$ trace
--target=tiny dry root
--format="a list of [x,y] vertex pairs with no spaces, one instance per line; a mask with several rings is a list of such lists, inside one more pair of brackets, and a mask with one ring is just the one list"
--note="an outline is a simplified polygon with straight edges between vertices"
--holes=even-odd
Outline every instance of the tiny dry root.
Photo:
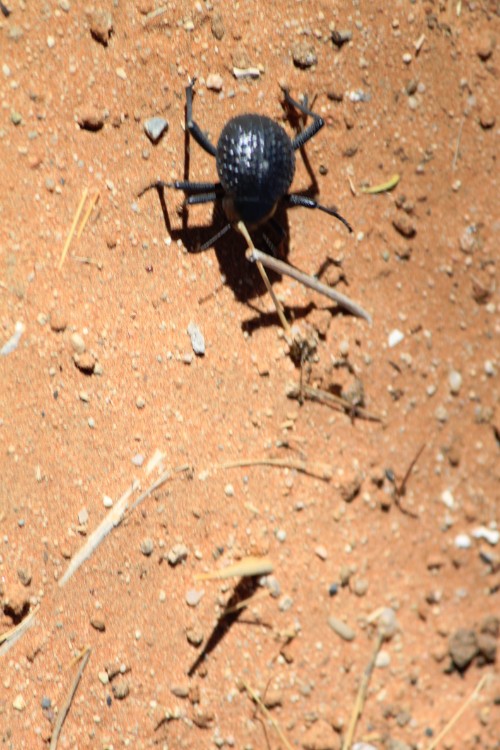
[[372,421],[383,422],[383,418],[370,412],[363,407],[353,404],[341,397],[324,390],[305,385],[302,386],[291,383],[287,385],[286,392],[287,397],[291,399],[298,399],[302,398],[321,403],[325,403],[331,406],[339,406],[344,411],[355,416]]
[[292,469],[313,477],[318,478],[324,481],[330,481],[332,477],[332,470],[329,465],[316,462],[312,463],[305,462],[307,461],[264,458],[258,458],[256,459],[251,459],[229,462],[213,467],[216,468],[227,469],[262,465],[267,466]]
[[253,700],[273,726],[287,750],[294,750],[284,734],[280,726],[272,716],[255,691],[244,681],[242,681],[243,686],[251,698]]
[[52,735],[50,745],[50,750],[56,750],[60,733],[65,720],[70,708],[80,680],[90,657],[91,650],[88,646],[80,655],[81,663],[78,670],[65,701],[59,712]]

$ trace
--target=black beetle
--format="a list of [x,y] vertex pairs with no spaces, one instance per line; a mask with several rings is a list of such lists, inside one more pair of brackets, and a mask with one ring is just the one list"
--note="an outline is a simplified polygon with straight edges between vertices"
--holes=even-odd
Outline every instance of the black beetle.
[[351,226],[335,209],[326,207],[305,196],[288,192],[295,173],[295,152],[307,143],[324,125],[323,119],[305,106],[291,98],[288,91],[284,92],[286,101],[305,115],[313,117],[313,122],[292,140],[281,126],[267,116],[255,114],[243,114],[230,119],[224,127],[215,147],[193,118],[192,110],[194,79],[186,87],[186,122],[189,132],[200,146],[216,159],[216,166],[220,182],[176,181],[172,183],[157,182],[147,187],[169,187],[195,194],[187,196],[186,205],[210,202],[221,199],[229,224],[226,229],[242,220],[251,230],[272,218],[280,200],[285,200],[288,206],[300,206],[319,209],[339,219],[352,232]]
[[[242,232],[249,246],[248,260],[256,262],[277,307],[277,303],[262,265],[282,274],[288,274],[303,284],[325,295],[353,313],[370,321],[369,314],[345,296],[285,263],[255,248],[246,228],[253,229],[273,219],[279,202],[284,201],[287,206],[299,206],[320,210],[340,220],[352,232],[351,224],[334,208],[330,208],[305,195],[288,192],[295,174],[295,152],[303,147],[324,125],[324,120],[305,105],[294,100],[285,89],[284,93],[286,102],[306,116],[313,117],[313,122],[291,139],[283,128],[267,116],[255,114],[243,114],[230,119],[223,128],[216,147],[193,118],[192,110],[194,79],[186,86],[186,125],[190,134],[203,149],[215,158],[220,182],[175,181],[171,183],[157,181],[142,189],[139,196],[152,188],[172,188],[186,192],[185,205],[194,205],[221,200],[228,223],[213,237],[201,246],[201,250],[206,249],[233,227]],[[284,231],[276,224],[278,231]]]

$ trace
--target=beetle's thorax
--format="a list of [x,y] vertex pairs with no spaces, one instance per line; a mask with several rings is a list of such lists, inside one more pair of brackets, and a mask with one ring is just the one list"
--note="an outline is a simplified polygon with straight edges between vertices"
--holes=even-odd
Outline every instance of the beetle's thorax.
[[280,199],[286,195],[293,179],[295,168],[295,158],[291,141],[284,129],[268,117],[252,114],[248,114],[232,118],[225,126],[218,141],[216,163],[220,181],[225,193],[223,206],[229,221],[233,223],[242,220],[251,227],[261,224],[273,215]]

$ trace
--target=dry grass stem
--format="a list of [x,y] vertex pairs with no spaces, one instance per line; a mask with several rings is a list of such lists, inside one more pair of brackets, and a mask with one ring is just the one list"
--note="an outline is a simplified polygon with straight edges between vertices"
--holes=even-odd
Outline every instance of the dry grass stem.
[[343,743],[342,750],[350,750],[358,721],[362,713],[366,699],[367,692],[369,684],[374,668],[377,655],[385,638],[383,634],[379,632],[371,658],[363,673],[347,730]]
[[450,720],[439,734],[436,736],[428,747],[428,750],[434,750],[446,735],[453,727],[456,724],[472,702],[472,701],[476,699],[486,683],[493,676],[490,672],[482,676],[471,695],[467,698],[460,708]]
[[200,581],[226,579],[232,577],[247,577],[267,575],[273,572],[274,566],[272,562],[269,558],[259,557],[246,557],[234,564],[219,570],[212,571],[204,574],[199,574],[194,576],[195,580]]
[[76,212],[62,252],[58,267],[58,270],[61,270],[74,234],[79,220],[79,218],[88,195],[88,188],[85,188],[83,192],[82,197],[79,204]]
[[72,559],[65,572],[59,581],[58,586],[62,588],[78,569],[92,554],[111,530],[120,523],[123,518],[128,507],[129,499],[139,486],[139,482],[135,479],[130,486],[89,537],[85,544],[78,551]]
[[99,191],[98,190],[93,193],[90,199],[89,204],[84,215],[77,232],[77,239],[79,239],[94,207],[97,203],[100,197]]
[[56,750],[60,733],[65,720],[70,708],[80,680],[90,657],[91,650],[88,646],[82,653],[79,658],[81,658],[81,663],[78,670],[65,701],[59,712],[52,735],[50,745],[50,750]]

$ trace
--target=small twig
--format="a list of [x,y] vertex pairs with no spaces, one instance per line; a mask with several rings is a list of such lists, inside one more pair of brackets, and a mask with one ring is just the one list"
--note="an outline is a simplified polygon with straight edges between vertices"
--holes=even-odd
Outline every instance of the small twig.
[[427,750],[434,750],[445,736],[458,721],[469,706],[472,701],[477,698],[488,679],[492,677],[491,673],[483,675],[479,681],[475,689],[465,701],[460,708],[437,736],[432,741]]
[[409,478],[414,467],[425,449],[426,445],[427,444],[423,443],[417,452],[410,464],[400,484],[396,488],[398,496],[401,497],[405,495],[406,491],[406,486]]
[[90,657],[91,650],[88,646],[80,655],[81,663],[65,701],[59,712],[52,735],[50,745],[50,750],[56,750],[60,733],[65,720],[70,708],[81,678]]
[[67,252],[76,229],[77,224],[88,194],[88,188],[85,188],[83,192],[82,197],[79,204],[76,212],[62,252],[58,267],[58,270],[61,270],[63,264],[66,257]]
[[251,698],[261,710],[277,732],[281,740],[284,744],[287,750],[293,750],[292,746],[289,742],[278,724],[257,694],[245,681],[242,681],[243,686]]
[[[272,299],[277,313],[284,331],[291,341],[294,339],[288,322],[284,313],[283,308],[274,291],[261,261],[260,260],[256,260],[257,267],[266,287],[266,288]],[[238,221],[237,228],[244,237],[247,243],[249,252],[253,255],[258,252],[254,245],[250,235],[243,221]]]
[[262,265],[277,273],[290,276],[303,285],[323,295],[337,303],[338,306],[347,310],[357,317],[361,317],[371,324],[372,320],[371,315],[358,304],[346,296],[319,281],[315,278],[306,274],[290,265],[255,248],[255,249],[247,251],[247,257],[250,261],[255,262],[261,261]]
[[233,577],[250,577],[268,575],[273,572],[274,567],[272,562],[269,558],[263,557],[246,557],[234,564],[221,569],[202,574],[198,574],[194,576],[196,581],[221,580]]
[[452,170],[455,171],[456,169],[457,164],[460,145],[463,127],[464,126],[465,118],[462,118],[459,129],[459,131],[457,139],[456,147],[452,164]]
[[135,479],[116,504],[106,515],[96,529],[91,533],[86,542],[78,551],[71,560],[65,572],[58,582],[59,587],[63,587],[84,562],[90,557],[103,540],[110,532],[115,527],[121,522],[128,507],[129,498],[139,486],[139,482]]
[[362,677],[355,702],[342,748],[342,750],[350,750],[358,721],[362,713],[366,699],[367,692],[369,684],[375,665],[376,658],[383,642],[385,639],[384,634],[378,631],[377,638],[373,652],[369,662],[364,671]]
[[320,463],[308,464],[304,461],[296,460],[297,461],[280,459],[259,458],[253,459],[241,460],[218,465],[213,468],[225,469],[247,467],[260,465],[292,469],[313,477],[321,479],[325,481],[330,481],[332,477],[332,471],[330,466]]
[[158,17],[162,15],[168,11],[168,6],[164,5],[152,11],[147,14],[144,21],[144,26],[158,19]]
[[97,203],[99,199],[100,195],[99,191],[97,189],[92,196],[86,211],[78,229],[77,234],[77,239],[80,238],[84,228],[94,207]]
[[290,383],[286,389],[286,394],[288,398],[297,399],[303,398],[325,404],[339,406],[349,414],[372,421],[383,422],[381,417],[368,411],[364,408],[360,406],[351,404],[348,400],[324,390],[305,385],[300,386]]

